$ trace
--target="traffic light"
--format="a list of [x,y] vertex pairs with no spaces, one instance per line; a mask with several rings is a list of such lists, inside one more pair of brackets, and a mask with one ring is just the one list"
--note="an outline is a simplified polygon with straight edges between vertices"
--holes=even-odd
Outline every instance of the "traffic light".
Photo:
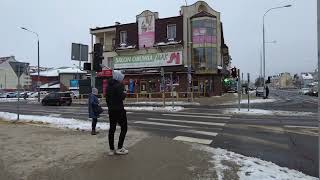
[[237,67],[236,69],[235,67],[231,69],[231,76],[234,78],[238,77],[237,76]]
[[93,60],[93,70],[98,72],[102,71],[102,60],[104,59],[103,54],[103,47],[101,43],[97,43],[95,44],[94,45]]

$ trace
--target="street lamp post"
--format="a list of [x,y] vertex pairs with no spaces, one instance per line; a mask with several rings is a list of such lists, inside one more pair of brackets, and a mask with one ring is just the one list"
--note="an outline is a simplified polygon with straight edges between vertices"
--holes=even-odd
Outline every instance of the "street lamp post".
[[40,44],[39,46],[39,37],[38,33],[35,32],[28,29],[24,27],[20,27],[21,29],[32,33],[36,35],[37,37],[37,54],[38,62],[37,69],[38,75],[37,80],[37,84],[36,88],[37,86],[38,98],[38,102],[40,102],[40,61],[39,48]]
[[263,87],[265,87],[265,26],[264,21],[265,23],[265,17],[269,11],[270,12],[272,10],[283,8],[291,7],[292,5],[289,4],[289,5],[282,6],[271,8],[266,11],[263,16]]

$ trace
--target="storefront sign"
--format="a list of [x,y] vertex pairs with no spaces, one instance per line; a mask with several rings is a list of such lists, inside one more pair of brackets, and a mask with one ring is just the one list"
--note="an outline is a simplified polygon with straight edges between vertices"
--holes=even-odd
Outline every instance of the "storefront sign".
[[131,68],[152,67],[172,66],[181,65],[182,65],[182,53],[183,52],[180,51],[176,52],[172,52],[160,53],[148,54],[132,56],[117,56],[113,58],[114,62],[114,69]]
[[153,46],[155,41],[155,14],[150,11],[144,11],[142,14],[137,17],[138,22],[138,26],[139,44],[139,48],[148,48]]
[[112,77],[112,70],[110,69],[105,69],[107,70],[102,70],[102,71],[97,73],[97,76],[100,77]]

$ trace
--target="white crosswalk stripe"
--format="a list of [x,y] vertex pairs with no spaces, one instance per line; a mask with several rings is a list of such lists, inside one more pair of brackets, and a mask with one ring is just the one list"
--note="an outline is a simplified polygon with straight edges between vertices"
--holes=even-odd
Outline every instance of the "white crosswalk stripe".
[[210,122],[194,121],[178,120],[169,119],[153,118],[146,118],[149,120],[161,121],[172,122],[188,123],[195,124],[207,125],[220,126],[225,126],[225,123],[216,123]]
[[286,125],[283,127],[292,128],[299,128],[312,129],[317,129],[320,127],[310,126],[298,126],[290,125]]
[[141,121],[136,121],[133,123],[138,124],[145,124],[154,125],[165,126],[178,127],[187,128],[191,128],[191,126],[179,125],[174,124],[160,123],[155,122]]
[[180,141],[195,143],[203,144],[208,145],[212,143],[212,140],[206,139],[195,138],[191,137],[183,136],[178,136],[174,138],[173,139],[173,140]]
[[215,116],[205,116],[195,115],[179,114],[163,114],[161,115],[167,116],[182,117],[194,117],[199,118],[214,119],[224,119],[228,120],[232,118],[231,117],[227,117]]

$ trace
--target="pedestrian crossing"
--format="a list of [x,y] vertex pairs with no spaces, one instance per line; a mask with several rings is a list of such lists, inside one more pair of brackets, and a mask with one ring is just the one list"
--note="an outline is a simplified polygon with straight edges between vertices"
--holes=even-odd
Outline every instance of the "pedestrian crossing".
[[159,114],[155,117],[147,117],[147,116],[142,119],[136,120],[135,116],[129,117],[130,125],[144,129],[148,130],[155,131],[165,132],[165,134],[170,136],[173,140],[186,142],[193,143],[197,143],[201,144],[210,145],[223,129],[231,118],[230,115],[217,114],[209,113],[196,113],[181,112],[177,113],[165,113]]

